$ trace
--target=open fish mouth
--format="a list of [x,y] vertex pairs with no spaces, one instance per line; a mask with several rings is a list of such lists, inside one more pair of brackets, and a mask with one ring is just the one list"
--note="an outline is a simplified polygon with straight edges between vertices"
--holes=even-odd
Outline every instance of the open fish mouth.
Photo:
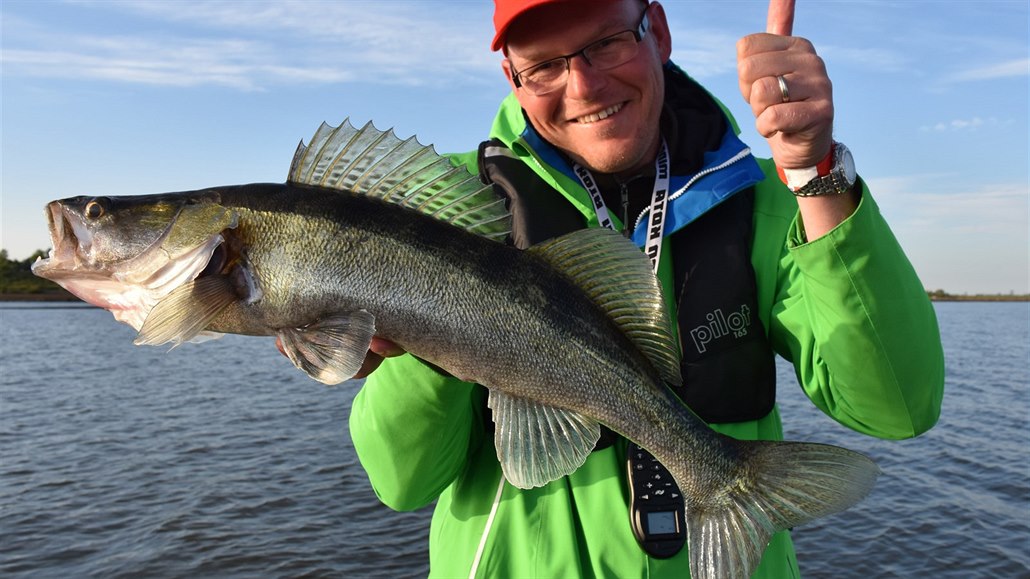
[[[46,277],[57,274],[61,271],[69,271],[77,269],[81,262],[79,256],[82,251],[89,251],[92,245],[92,233],[82,225],[81,221],[68,214],[67,210],[60,201],[53,201],[47,205],[46,213],[52,246],[46,258],[39,257],[32,266],[33,273]],[[87,273],[78,270],[79,274]]]

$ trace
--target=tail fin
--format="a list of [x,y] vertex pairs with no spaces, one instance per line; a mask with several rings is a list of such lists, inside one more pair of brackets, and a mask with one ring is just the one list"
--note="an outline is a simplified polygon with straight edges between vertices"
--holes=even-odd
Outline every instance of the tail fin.
[[734,577],[749,577],[760,562],[766,546],[774,533],[849,508],[867,495],[880,471],[873,461],[859,453],[829,445],[802,443],[757,441],[740,444],[745,465],[736,483],[712,503],[691,505],[688,498],[686,517],[691,576],[695,579]]

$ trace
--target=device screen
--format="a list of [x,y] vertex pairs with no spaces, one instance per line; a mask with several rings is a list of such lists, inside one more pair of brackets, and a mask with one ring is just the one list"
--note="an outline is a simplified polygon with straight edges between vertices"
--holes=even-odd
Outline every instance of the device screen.
[[647,512],[647,522],[649,534],[673,534],[677,532],[675,517],[675,512],[671,511]]

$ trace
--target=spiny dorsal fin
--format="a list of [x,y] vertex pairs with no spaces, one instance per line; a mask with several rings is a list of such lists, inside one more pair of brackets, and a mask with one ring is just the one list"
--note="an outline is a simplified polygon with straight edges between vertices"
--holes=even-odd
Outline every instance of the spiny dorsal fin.
[[378,130],[370,122],[356,130],[347,119],[336,128],[323,123],[307,145],[301,142],[295,154],[288,179],[290,183],[311,185],[350,191],[407,207],[490,239],[504,240],[510,232],[510,217],[503,200],[494,194],[491,186],[485,186],[463,167],[454,167],[448,159],[439,155],[431,145],[421,145],[414,136],[401,141],[391,129],[385,132]]
[[680,369],[680,353],[671,330],[671,322],[663,300],[661,286],[651,267],[650,262],[637,246],[615,231],[605,228],[582,229],[527,249],[540,256],[566,275],[606,312],[650,361],[665,382],[674,385],[682,384]]

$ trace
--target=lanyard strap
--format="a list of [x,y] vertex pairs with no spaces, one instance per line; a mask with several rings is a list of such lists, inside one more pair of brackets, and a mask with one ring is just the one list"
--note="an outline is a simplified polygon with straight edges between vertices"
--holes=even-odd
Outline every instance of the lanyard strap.
[[[669,186],[669,158],[667,146],[663,138],[660,150],[655,162],[656,172],[654,188],[650,207],[646,241],[643,248],[651,262],[653,269],[657,275],[664,232],[664,226]],[[615,229],[610,214],[599,189],[592,175],[589,170],[574,162],[572,168],[591,198],[599,224],[603,227]],[[627,223],[623,227],[630,228],[633,224]]]

